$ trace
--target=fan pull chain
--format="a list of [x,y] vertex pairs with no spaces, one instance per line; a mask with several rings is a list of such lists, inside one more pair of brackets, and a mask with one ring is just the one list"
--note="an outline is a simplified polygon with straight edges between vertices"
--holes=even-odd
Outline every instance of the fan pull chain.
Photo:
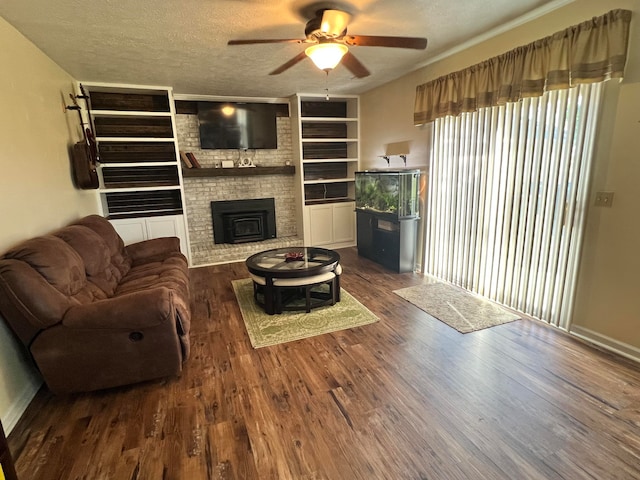
[[326,98],[325,96],[326,101],[328,101],[330,100],[328,84],[328,79],[329,71],[327,70],[324,72],[326,73],[325,82],[325,86]]

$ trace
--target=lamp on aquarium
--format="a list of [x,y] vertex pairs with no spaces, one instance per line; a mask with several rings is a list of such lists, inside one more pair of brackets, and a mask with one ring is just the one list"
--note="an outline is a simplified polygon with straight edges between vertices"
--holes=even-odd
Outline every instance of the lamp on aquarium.
[[405,167],[407,162],[407,156],[410,151],[410,141],[403,141],[401,142],[390,143],[386,145],[385,156],[382,157],[386,159],[389,166],[389,162],[388,158],[392,156],[399,156],[403,160]]

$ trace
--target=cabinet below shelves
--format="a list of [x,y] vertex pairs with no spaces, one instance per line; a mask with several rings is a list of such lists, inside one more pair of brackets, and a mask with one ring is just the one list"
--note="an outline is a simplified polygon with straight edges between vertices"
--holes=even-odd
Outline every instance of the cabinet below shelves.
[[308,232],[306,232],[305,237],[310,239],[310,244],[320,246],[329,246],[336,248],[353,245],[355,241],[355,220],[354,216],[355,202],[339,202],[337,203],[328,203],[306,206],[309,221],[308,226]]
[[126,245],[150,239],[165,237],[176,237],[180,239],[180,247],[182,252],[186,254],[187,250],[187,244],[184,219],[182,215],[167,215],[163,216],[142,217],[121,219],[111,219],[109,220],[123,240]]

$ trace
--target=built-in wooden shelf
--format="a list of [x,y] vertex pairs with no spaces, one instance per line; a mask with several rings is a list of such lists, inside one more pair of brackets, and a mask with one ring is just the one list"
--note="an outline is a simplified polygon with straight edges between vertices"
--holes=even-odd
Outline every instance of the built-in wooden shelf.
[[305,205],[312,205],[334,203],[355,202],[355,199],[346,197],[336,197],[332,198],[327,198],[307,200],[305,201]]
[[295,166],[277,166],[275,167],[247,167],[225,168],[197,168],[183,169],[183,177],[209,177],[232,176],[246,176],[269,175],[291,175],[295,174]]

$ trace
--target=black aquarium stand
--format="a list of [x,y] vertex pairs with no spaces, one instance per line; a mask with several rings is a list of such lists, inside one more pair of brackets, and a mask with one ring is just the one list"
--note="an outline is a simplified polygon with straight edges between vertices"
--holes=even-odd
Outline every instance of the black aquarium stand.
[[358,254],[384,266],[389,269],[399,273],[413,272],[415,267],[418,218],[416,217],[401,219],[381,213],[357,209],[357,240]]

